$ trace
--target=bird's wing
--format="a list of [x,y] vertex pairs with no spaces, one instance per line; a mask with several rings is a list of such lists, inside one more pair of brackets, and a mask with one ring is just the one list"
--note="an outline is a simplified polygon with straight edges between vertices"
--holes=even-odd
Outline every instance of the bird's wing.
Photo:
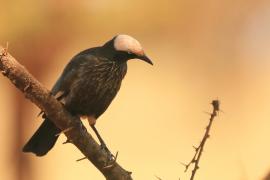
[[[65,68],[61,75],[58,79],[55,84],[51,90],[51,94],[59,101],[64,104],[65,104],[65,99],[68,95],[71,87],[76,80],[78,80],[78,72],[83,65],[87,62],[88,67],[89,66],[93,65],[93,66],[97,63],[97,59],[95,56],[95,52],[98,48],[92,48],[83,51],[78,54],[72,58]],[[42,110],[38,115],[38,116],[42,115],[42,117],[46,115],[44,113]]]
[[[76,77],[76,68],[71,66],[67,66],[60,77],[59,78],[53,87],[51,91],[51,94],[54,95],[57,100],[61,101],[65,99],[65,98],[68,94],[70,89],[70,87]],[[64,103],[63,101],[62,103]]]
[[93,66],[97,63],[97,59],[91,52],[92,49],[90,49],[80,53],[71,59],[72,60],[68,63],[63,72],[53,87],[51,91],[52,95],[54,95],[56,99],[60,101],[64,104],[65,98],[67,96],[68,96],[70,89],[74,83],[78,80],[79,76],[80,69],[87,63],[87,66]]

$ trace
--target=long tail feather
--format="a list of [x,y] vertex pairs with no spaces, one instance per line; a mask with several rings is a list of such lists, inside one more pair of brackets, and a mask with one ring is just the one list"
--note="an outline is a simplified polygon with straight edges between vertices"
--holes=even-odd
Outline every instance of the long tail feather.
[[45,119],[39,128],[30,139],[23,148],[23,152],[31,152],[37,155],[38,156],[42,156],[44,155],[53,147],[59,136],[57,136],[55,135],[62,131],[61,130],[55,126],[53,122],[52,123],[49,119]]

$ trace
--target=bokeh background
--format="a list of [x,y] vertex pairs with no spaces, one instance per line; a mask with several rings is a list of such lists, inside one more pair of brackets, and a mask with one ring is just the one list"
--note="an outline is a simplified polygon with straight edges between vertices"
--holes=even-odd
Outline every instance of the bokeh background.
[[[217,98],[221,101],[222,111],[214,123],[210,139],[207,143],[196,179],[243,180],[251,180],[264,179],[270,170],[269,144],[270,132],[270,15],[270,2],[266,0],[172,0],[168,1],[144,0],[129,1],[123,0],[110,1],[106,0],[56,1],[14,0],[9,1],[1,0],[0,21],[0,44],[4,46],[9,41],[9,52],[15,57],[41,82],[50,89],[70,58],[83,49],[101,45],[117,34],[128,34],[137,37],[155,64],[153,67],[136,60],[128,62],[129,69],[119,94],[105,114],[98,121],[97,126],[112,151],[119,151],[118,162],[132,172],[134,179],[146,180],[155,179],[155,175],[165,179],[189,179],[190,173],[184,173],[184,168],[180,162],[189,162],[194,152],[192,145],[198,145],[209,117],[204,111],[211,111],[210,101]],[[42,158],[38,158],[31,154],[23,154],[20,149],[41,123],[41,119],[36,117],[39,109],[27,100],[11,84],[7,79],[0,75],[0,171],[2,180],[70,180],[76,178],[102,180],[103,176],[88,161],[76,162],[83,155],[72,145],[62,145],[66,138],[61,137],[52,151]]]

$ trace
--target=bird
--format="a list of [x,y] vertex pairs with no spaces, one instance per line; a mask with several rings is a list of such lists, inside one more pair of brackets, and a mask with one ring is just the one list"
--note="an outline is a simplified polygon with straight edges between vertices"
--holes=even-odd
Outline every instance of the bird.
[[[107,151],[109,151],[104,141],[95,126],[97,120],[107,109],[117,94],[121,86],[121,83],[127,72],[127,61],[131,59],[136,59],[144,61],[149,64],[153,65],[153,62],[146,55],[140,43],[134,38],[128,35],[122,34],[115,36],[104,44],[104,45],[87,49],[82,51],[73,57],[65,67],[62,73],[51,90],[51,94],[59,101],[63,104],[64,108],[74,116],[76,116],[82,119],[87,119],[90,126],[93,130],[98,138],[101,147]],[[40,126],[33,135],[23,147],[23,152],[28,152],[33,153],[37,156],[44,156],[52,149],[62,131],[44,114],[44,120]]]

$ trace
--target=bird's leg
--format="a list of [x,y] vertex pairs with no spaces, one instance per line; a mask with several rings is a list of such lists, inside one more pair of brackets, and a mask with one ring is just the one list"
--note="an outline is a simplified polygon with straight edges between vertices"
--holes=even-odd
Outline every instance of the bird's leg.
[[97,137],[100,143],[100,146],[102,150],[105,150],[108,156],[110,161],[114,160],[115,158],[107,147],[104,141],[98,131],[95,126],[96,122],[96,118],[92,116],[80,116],[81,120],[87,120],[90,126],[93,130]]
[[95,133],[98,138],[101,145],[102,147],[103,145],[103,147],[108,149],[104,141],[100,135],[98,131],[95,126],[95,125],[92,124],[91,127]]
[[92,128],[96,135],[99,140],[101,148],[107,152],[109,156],[109,158],[110,160],[114,160],[115,157],[114,156],[107,147],[104,141],[100,135],[98,131],[95,126],[95,124],[90,124],[91,128]]

